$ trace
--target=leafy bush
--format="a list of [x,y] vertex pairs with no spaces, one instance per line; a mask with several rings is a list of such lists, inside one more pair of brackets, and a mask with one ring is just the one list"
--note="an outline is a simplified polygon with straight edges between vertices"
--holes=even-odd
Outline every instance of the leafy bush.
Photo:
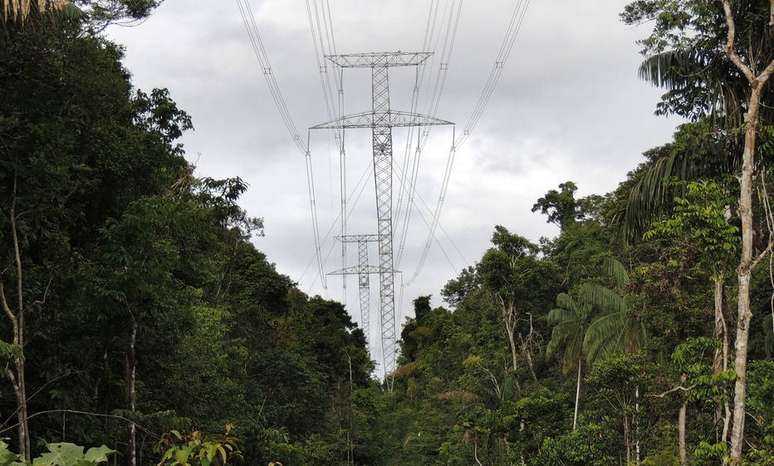
[[595,424],[589,424],[579,428],[575,431],[557,438],[545,438],[536,460],[531,464],[545,466],[605,466],[616,463],[616,459],[604,447],[605,432],[602,426]]
[[[84,452],[85,448],[68,442],[47,444],[48,451],[33,459],[32,464],[35,466],[95,466],[102,463],[106,463],[110,454],[115,452],[104,445],[99,447],[89,449]],[[25,466],[24,461],[16,454],[9,450],[7,443],[0,439],[0,466]]]
[[204,433],[197,431],[184,435],[177,431],[172,431],[162,436],[157,448],[164,452],[157,466],[224,466],[233,464],[235,460],[241,459],[241,454],[238,448],[238,438],[232,435],[233,425],[227,423],[224,434],[208,438]]

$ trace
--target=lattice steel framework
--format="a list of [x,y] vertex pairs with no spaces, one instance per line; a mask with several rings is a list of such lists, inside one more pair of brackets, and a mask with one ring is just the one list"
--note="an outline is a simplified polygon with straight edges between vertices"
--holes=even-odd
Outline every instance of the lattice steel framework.
[[378,242],[378,235],[374,234],[361,234],[359,235],[348,235],[336,237],[343,243],[357,243],[358,247],[358,265],[354,267],[347,267],[330,273],[330,275],[358,275],[358,280],[359,300],[360,304],[361,326],[368,340],[370,340],[370,274],[380,272],[379,267],[369,265],[368,243],[373,242]]
[[[390,107],[389,68],[403,66],[416,66],[421,64],[431,56],[432,52],[375,52],[325,56],[328,60],[343,68],[370,68],[372,73],[372,112],[364,112],[346,116],[337,120],[312,127],[314,129],[372,128],[372,145],[377,214],[377,235],[379,264],[376,270],[379,274],[380,296],[380,318],[384,369],[386,377],[394,371],[396,356],[396,340],[397,334],[395,314],[395,301],[392,210],[392,127],[447,125],[453,124],[430,116],[414,113],[392,111]],[[345,267],[341,273],[353,268]]]

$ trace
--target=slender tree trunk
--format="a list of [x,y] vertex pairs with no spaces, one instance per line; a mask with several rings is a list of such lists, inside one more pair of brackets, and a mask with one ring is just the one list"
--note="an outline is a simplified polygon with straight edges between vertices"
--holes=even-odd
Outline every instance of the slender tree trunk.
[[739,282],[737,327],[735,347],[735,367],[736,377],[734,397],[733,422],[733,428],[731,438],[731,464],[737,464],[741,462],[744,434],[749,326],[752,315],[750,304],[750,284],[753,260],[753,226],[752,193],[754,153],[758,115],[758,107],[760,100],[760,88],[755,86],[751,94],[750,103],[751,107],[747,114],[747,125],[745,133],[745,145],[743,156],[739,212],[742,226],[742,248],[741,257],[738,269],[738,278]]
[[582,366],[582,359],[579,359],[578,364],[577,382],[576,387],[575,405],[574,409],[573,426],[572,430],[575,431],[577,426],[577,422],[579,407],[580,390],[581,386]]
[[634,433],[635,437],[635,464],[639,465],[641,460],[640,442],[639,429],[640,409],[639,397],[640,399],[639,390],[639,385],[635,385],[635,416],[634,421],[635,429]]
[[[530,349],[531,344],[534,333],[532,314],[528,312],[529,318],[529,332],[527,337],[528,338],[524,339],[519,332],[519,338],[521,343],[522,351],[526,359],[529,370],[534,382],[537,382],[537,379],[531,354]],[[515,322],[515,315],[514,320]]]
[[[137,322],[132,314],[132,327],[129,346],[129,350],[126,357],[127,393],[129,408],[133,416],[136,410],[136,348]],[[127,464],[130,466],[136,466],[136,456],[137,452],[136,439],[136,423],[131,423],[129,427],[128,444],[128,455]]]
[[[680,461],[681,466],[687,466],[688,464],[686,442],[686,427],[687,405],[687,394],[684,394],[684,397],[679,409],[678,418],[678,445]],[[684,385],[687,378],[686,374],[681,374],[681,383]]]
[[723,300],[724,278],[722,274],[714,276],[713,281],[714,288],[713,292],[714,300],[714,330],[713,334],[715,338],[721,341],[721,347],[715,351],[713,361],[713,374],[716,375],[727,368],[728,354],[729,344],[723,309]]
[[483,466],[483,465],[479,459],[477,454],[478,444],[478,440],[477,435],[474,440],[474,458],[476,462],[479,466]]
[[508,336],[509,344],[511,352],[512,360],[512,369],[514,373],[518,370],[518,359],[515,340],[513,334],[510,330],[508,325],[506,323],[506,329]]
[[13,358],[13,369],[6,367],[6,374],[10,380],[13,388],[17,404],[18,430],[18,444],[19,454],[27,463],[31,462],[30,435],[29,428],[26,389],[24,348],[25,342],[25,312],[23,288],[23,270],[16,218],[16,201],[17,177],[14,173],[11,204],[9,214],[11,233],[11,237],[14,253],[14,262],[16,274],[16,291],[17,297],[16,310],[12,310],[6,298],[3,281],[0,277],[0,299],[4,311],[11,324],[13,336],[11,341],[15,347],[16,353]]
[[[721,341],[721,347],[715,350],[713,361],[713,375],[717,375],[728,368],[729,341],[723,307],[724,283],[724,275],[718,274],[713,277],[714,292],[714,330],[713,334],[715,338]],[[723,443],[727,442],[727,436],[730,419],[730,409],[728,401],[724,395],[723,399],[718,401],[715,414],[715,422],[716,426],[722,422],[722,432],[720,436],[719,441]]]
[[755,153],[760,101],[764,86],[774,70],[774,60],[770,61],[764,70],[757,77],[754,72],[739,56],[735,48],[735,23],[730,0],[722,0],[728,30],[725,51],[728,58],[742,73],[750,84],[750,95],[745,116],[745,130],[740,183],[739,215],[741,220],[742,244],[740,259],[737,271],[739,284],[738,289],[737,328],[735,346],[735,370],[737,378],[735,384],[730,459],[730,463],[735,466],[741,463],[744,440],[744,434],[749,326],[752,315],[750,307],[750,279],[754,264],[753,255],[753,220],[752,197]]
[[510,348],[512,360],[512,366],[514,381],[517,387],[517,389],[520,393],[521,389],[516,374],[518,367],[518,361],[517,348],[515,338],[515,317],[512,303],[507,303],[500,297],[501,306],[503,315],[502,316],[504,325]]
[[532,359],[531,354],[528,348],[524,348],[523,352],[532,378],[534,382],[537,382],[537,379]]
[[6,375],[10,378],[17,404],[17,414],[19,421],[17,429],[18,433],[18,438],[19,454],[27,463],[31,462],[31,458],[30,437],[28,423],[28,414],[25,383],[23,375],[24,371],[24,364],[23,359],[16,357],[14,361],[14,369],[7,369]]
[[630,428],[628,414],[624,413],[623,421],[624,433],[624,438],[626,458],[626,464],[627,466],[631,464],[631,451],[630,432]]
[[678,441],[680,462],[681,466],[688,466],[686,443],[686,425],[687,403],[685,399],[680,406],[678,418]]

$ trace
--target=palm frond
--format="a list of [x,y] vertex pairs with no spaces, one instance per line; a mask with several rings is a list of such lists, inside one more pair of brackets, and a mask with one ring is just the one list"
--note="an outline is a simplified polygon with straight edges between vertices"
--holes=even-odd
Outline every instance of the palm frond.
[[704,69],[703,56],[698,53],[696,49],[678,49],[676,50],[667,50],[648,57],[640,64],[638,71],[639,78],[656,86],[670,90],[681,89],[692,82],[687,79]]
[[628,304],[625,298],[614,291],[599,285],[590,283],[585,283],[578,288],[582,301],[605,313],[625,313],[628,309]]
[[586,331],[583,343],[583,350],[587,357],[587,362],[591,365],[600,355],[609,353],[615,349],[623,349],[621,343],[621,338],[624,333],[625,321],[623,312],[616,312],[603,315],[592,322]]
[[552,330],[551,338],[546,347],[546,356],[549,360],[555,353],[557,349],[563,345],[567,339],[571,337],[575,333],[581,333],[576,322],[564,322],[555,326]]
[[604,259],[603,264],[606,273],[616,282],[617,286],[622,287],[629,285],[630,281],[629,275],[624,265],[618,260],[611,256],[609,256]]
[[583,334],[580,330],[573,333],[571,338],[569,338],[562,356],[561,367],[562,372],[566,374],[574,370],[577,366],[578,360],[583,356]]
[[630,191],[622,217],[617,222],[621,224],[625,239],[630,240],[646,230],[650,221],[659,215],[667,211],[674,196],[673,179],[686,180],[693,177],[694,167],[689,162],[689,156],[681,151],[670,151],[670,153],[655,160]]
[[68,3],[66,0],[0,0],[0,9],[2,12],[2,18],[5,23],[10,19],[23,22],[29,17],[31,13],[37,12],[42,14],[48,11],[59,10],[63,9]]
[[558,324],[566,322],[573,321],[578,319],[578,314],[574,311],[562,308],[555,308],[550,311],[546,317],[547,322],[553,324]]
[[575,301],[572,296],[566,293],[560,293],[556,299],[556,303],[558,307],[576,312],[578,311],[577,303]]

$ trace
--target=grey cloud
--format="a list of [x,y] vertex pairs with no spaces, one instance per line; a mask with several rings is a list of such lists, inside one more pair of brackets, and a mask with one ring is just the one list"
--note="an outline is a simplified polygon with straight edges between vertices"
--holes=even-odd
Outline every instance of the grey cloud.
[[[441,286],[465,264],[457,250],[472,264],[488,246],[493,225],[502,224],[534,240],[557,231],[529,209],[537,198],[563,180],[576,180],[583,194],[612,190],[638,162],[642,151],[668,140],[677,122],[652,116],[659,92],[638,80],[635,71],[641,58],[634,43],[644,32],[626,27],[617,20],[626,0],[534,0],[499,86],[475,134],[459,152],[441,223],[457,248],[439,230],[439,237],[455,267],[451,267],[435,243],[420,279],[404,293],[402,307],[405,315],[410,299],[420,294],[438,294]],[[127,47],[126,63],[139,88],[168,87],[181,107],[192,113],[196,130],[183,138],[191,161],[198,159],[198,173],[209,176],[241,176],[252,186],[243,201],[250,214],[265,217],[267,237],[254,240],[283,273],[300,282],[304,291],[340,298],[340,281],[331,279],[327,292],[315,282],[315,265],[302,274],[314,255],[303,159],[286,134],[248,44],[234,1],[198,2],[167,0],[154,15],[138,28],[109,30],[110,36]],[[299,130],[327,119],[303,0],[252,0],[275,71]],[[467,0],[438,116],[461,124],[465,121],[490,69],[513,6],[512,0]],[[403,0],[331,0],[338,51],[391,50],[417,50],[421,44],[429,1]],[[325,235],[338,213],[337,154],[332,154],[328,136],[317,134],[312,141],[321,230]],[[432,207],[438,192],[450,135],[439,130],[430,142],[420,175],[418,192]],[[348,134],[348,182],[351,190],[370,160],[368,132]],[[352,112],[369,108],[369,73],[354,70],[345,74],[346,108]],[[350,231],[367,232],[375,230],[373,180],[369,180],[350,222]],[[402,267],[411,276],[423,247],[427,227],[414,214]],[[414,74],[403,69],[392,74],[394,107],[407,109]],[[340,252],[335,245],[326,268],[339,268]],[[356,284],[350,279],[348,304],[356,303]],[[403,148],[405,133],[396,131],[395,148]],[[333,244],[329,239],[322,247],[326,255]],[[426,83],[431,83],[432,71],[429,67]],[[351,249],[350,263],[357,259]],[[395,153],[402,162],[402,150]]]

